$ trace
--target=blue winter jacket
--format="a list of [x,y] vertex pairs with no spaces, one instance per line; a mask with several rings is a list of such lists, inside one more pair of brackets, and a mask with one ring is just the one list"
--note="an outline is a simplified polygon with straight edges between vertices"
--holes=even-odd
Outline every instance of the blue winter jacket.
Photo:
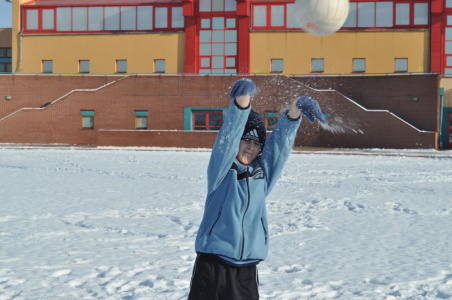
[[267,257],[269,241],[269,235],[265,203],[265,199],[275,184],[292,149],[293,143],[301,120],[290,120],[285,113],[283,114],[265,145],[261,155],[252,163],[248,165],[243,165],[236,159],[242,134],[251,108],[242,109],[232,101],[224,122],[215,141],[208,167],[208,190],[204,214],[196,239],[196,252],[220,255],[240,261],[251,260],[263,260]]

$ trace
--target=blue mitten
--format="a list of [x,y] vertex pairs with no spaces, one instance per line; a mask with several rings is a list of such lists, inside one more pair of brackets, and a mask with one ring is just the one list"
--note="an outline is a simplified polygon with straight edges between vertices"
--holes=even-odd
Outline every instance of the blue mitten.
[[316,119],[325,124],[327,123],[327,121],[324,115],[321,110],[319,105],[317,101],[307,96],[302,96],[297,102],[296,106],[298,107],[304,116],[308,118],[311,123],[313,123]]
[[231,99],[235,99],[236,97],[245,96],[249,96],[253,97],[255,95],[256,91],[256,85],[253,80],[247,78],[243,78],[237,81],[236,81],[230,92],[229,96]]

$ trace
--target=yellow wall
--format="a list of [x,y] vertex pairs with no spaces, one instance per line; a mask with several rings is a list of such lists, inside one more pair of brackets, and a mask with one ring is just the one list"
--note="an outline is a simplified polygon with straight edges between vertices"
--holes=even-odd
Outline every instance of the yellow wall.
[[452,78],[442,78],[440,82],[440,87],[443,88],[444,88],[444,107],[452,107]]
[[54,73],[78,73],[78,60],[90,60],[91,73],[115,73],[116,59],[128,59],[128,73],[154,73],[154,59],[166,59],[166,73],[183,73],[185,61],[185,33],[124,34],[72,35],[20,35],[20,5],[30,0],[13,1],[13,26],[12,30],[13,64],[13,72],[22,73],[42,73],[42,60],[53,60]]
[[41,36],[26,35],[22,36],[22,64],[21,73],[42,73],[42,60],[53,60],[53,73],[78,73],[78,60],[90,60],[91,73],[116,73],[116,60],[127,59],[128,73],[154,73],[154,59],[166,59],[166,73],[184,73],[184,63],[185,35],[181,33],[154,33],[152,34],[139,34],[61,35],[49,35]]
[[428,60],[429,38],[428,31],[391,31],[389,32],[340,32],[327,36],[321,37],[299,32],[252,32],[250,41],[251,55],[250,67],[252,73],[268,73],[271,69],[270,63],[271,59],[284,58],[284,74],[309,74],[311,70],[311,58],[324,58],[325,66],[324,74],[331,74],[352,73],[352,58],[366,58],[366,73],[393,73],[395,68],[394,58],[408,58],[408,72],[429,72]]

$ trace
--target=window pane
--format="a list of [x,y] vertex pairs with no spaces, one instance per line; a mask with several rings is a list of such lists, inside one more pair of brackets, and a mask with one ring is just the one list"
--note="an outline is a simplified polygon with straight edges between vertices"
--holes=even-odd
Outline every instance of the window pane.
[[79,63],[79,72],[82,73],[89,73],[90,71],[90,61],[88,60],[81,60]]
[[136,30],[136,6],[124,6],[122,7],[121,8],[121,30]]
[[217,31],[213,31],[213,42],[224,42],[224,31],[222,30],[215,30]]
[[212,29],[219,30],[220,30],[224,29],[224,25],[225,21],[223,17],[215,17],[213,18],[212,19]]
[[12,56],[12,48],[7,48],[6,51],[6,57],[11,58]]
[[376,5],[377,9],[376,10],[377,15],[376,20],[376,27],[392,27],[393,25],[393,2],[377,2]]
[[235,30],[227,30],[226,33],[226,42],[237,42],[237,31]]
[[53,73],[53,61],[47,60],[49,61],[43,61],[43,73]]
[[272,59],[271,62],[271,72],[282,72],[283,70],[283,60],[281,59]]
[[452,0],[446,0],[446,7],[448,8],[452,8]]
[[358,27],[374,27],[375,21],[375,3],[373,2],[359,2],[358,5]]
[[347,18],[343,26],[344,27],[356,27],[357,25],[357,3],[350,2],[349,5],[349,13]]
[[280,5],[275,5],[271,6],[271,26],[284,26],[284,6]]
[[236,20],[231,18],[228,18],[226,21],[226,27],[229,28],[236,28]]
[[201,67],[207,68],[210,67],[210,58],[201,58]]
[[152,25],[153,19],[153,7],[151,6],[138,6],[137,9],[137,19],[138,17],[137,28],[139,30],[151,30],[153,29]]
[[52,9],[44,9],[42,12],[43,21],[42,22],[42,29],[47,30],[53,30],[54,28],[54,10]]
[[201,28],[208,28],[212,27],[210,25],[210,19],[202,19],[201,22]]
[[172,10],[172,27],[175,28],[183,28],[184,26],[184,19],[183,14],[182,7],[173,7]]
[[147,117],[143,117],[139,116],[141,117],[136,117],[136,129],[147,129]]
[[82,117],[82,127],[85,128],[94,128],[94,118],[92,117]]
[[117,63],[117,72],[120,73],[126,73],[127,71],[127,60],[118,60]]
[[213,56],[212,59],[212,68],[220,69],[224,68],[224,57],[222,56]]
[[208,30],[200,30],[200,42],[203,43],[210,43],[211,41],[211,35],[212,31]]
[[417,25],[427,25],[428,23],[428,4],[426,3],[415,3],[414,10],[414,24]]
[[447,58],[446,56],[446,65],[448,66],[452,66],[452,56],[448,56]]
[[408,70],[408,59],[395,59],[395,71],[398,72],[407,72]]
[[212,54],[215,55],[224,55],[224,44],[213,44],[212,47],[212,52],[213,50]]
[[447,27],[445,30],[445,39],[448,40],[452,40],[452,27]]
[[253,26],[259,27],[263,27],[266,26],[266,6],[254,6],[253,22]]
[[199,7],[200,5],[199,11],[202,12],[211,11],[211,0],[200,0],[200,2]]
[[397,4],[396,5],[396,25],[409,25],[409,3],[399,3]]
[[237,55],[237,43],[227,43],[226,46],[226,50],[225,54],[228,55],[232,56]]
[[160,60],[155,60],[155,72],[162,73],[164,73],[166,70],[166,64],[165,60],[162,60],[158,59]]
[[103,29],[103,8],[101,7],[89,7],[89,25],[88,30],[95,31],[102,31]]
[[234,57],[229,57],[227,58],[226,59],[226,67],[230,67],[229,68],[237,66],[236,65],[236,61]]
[[312,72],[324,72],[324,59],[312,59]]
[[204,113],[196,113],[194,114],[195,116],[195,126],[205,126],[206,124],[206,114]]
[[200,55],[205,56],[210,56],[211,54],[211,44],[201,44],[200,47]]
[[119,27],[120,21],[120,8],[117,6],[108,6],[106,7],[105,8],[105,30],[118,30],[121,28]]
[[224,11],[224,0],[211,0],[212,2],[212,11]]
[[71,21],[72,17],[71,12],[71,8],[63,7],[59,8],[57,8],[57,31],[70,31],[71,29]]
[[225,11],[236,11],[236,2],[237,4],[236,0],[225,0]]
[[37,30],[38,28],[38,10],[27,10],[27,29],[30,30]]
[[366,68],[366,66],[365,59],[353,59],[353,71],[356,72],[364,72]]
[[292,3],[288,3],[287,6],[287,13],[286,11],[287,17],[287,27],[290,28],[299,28],[299,26],[296,21],[295,14],[294,4]]
[[72,30],[75,31],[86,31],[87,29],[87,7],[74,7],[73,10],[73,25]]
[[449,41],[449,42],[444,43],[446,44],[445,47],[445,53],[448,54],[452,54],[452,42]]
[[155,9],[155,27],[158,28],[167,28],[168,26],[168,8],[164,7],[160,7]]
[[209,126],[219,127],[221,126],[222,114],[220,113],[210,113],[209,116]]

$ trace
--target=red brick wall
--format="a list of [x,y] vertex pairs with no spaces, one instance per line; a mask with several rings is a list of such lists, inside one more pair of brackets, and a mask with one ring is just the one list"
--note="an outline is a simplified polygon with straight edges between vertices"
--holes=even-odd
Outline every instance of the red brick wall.
[[[406,75],[384,76],[368,76],[306,77],[297,77],[296,79],[307,86],[317,89],[334,89],[348,96],[369,109],[382,109],[389,110],[422,130],[435,131],[438,127],[439,109],[434,109],[439,107],[439,76],[436,74],[427,74],[423,75]],[[418,101],[414,102],[412,97],[417,97]]]
[[[39,107],[60,97],[75,88],[89,89],[101,87],[110,82],[115,82],[96,91],[80,91],[72,93],[57,102],[42,109],[26,109],[0,121],[0,143],[61,144],[115,146],[149,146],[195,148],[211,148],[217,132],[198,132],[184,131],[184,107],[227,107],[229,103],[228,93],[234,82],[243,76],[130,76],[122,78],[114,76],[45,76],[5,75],[0,77],[0,96],[11,93],[13,100],[1,100],[0,119],[22,107]],[[330,123],[332,130],[325,131],[304,119],[297,135],[296,145],[309,147],[420,148],[436,148],[435,132],[420,132],[389,113],[366,111],[335,91],[315,91],[296,80],[280,76],[252,76],[258,87],[258,92],[253,100],[253,107],[263,115],[266,110],[281,112],[291,100],[306,94],[318,100],[323,110],[331,114]],[[412,102],[402,102],[395,109],[404,113],[404,118],[419,123],[424,122],[427,129],[435,131],[436,102],[431,101],[430,106],[423,107],[424,117],[410,108]],[[390,100],[409,94],[414,87],[411,78],[417,82],[419,75],[407,78],[385,96],[389,106],[394,107]],[[95,110],[95,130],[81,129],[81,110]],[[421,100],[413,105],[423,104],[424,98],[437,99],[438,89],[430,88],[436,83],[431,75],[426,75],[424,86],[430,93],[423,92]],[[135,110],[148,110],[148,130],[135,130]],[[393,78],[384,76],[389,85]],[[381,102],[374,107],[382,107]],[[366,83],[369,89],[372,85]]]

